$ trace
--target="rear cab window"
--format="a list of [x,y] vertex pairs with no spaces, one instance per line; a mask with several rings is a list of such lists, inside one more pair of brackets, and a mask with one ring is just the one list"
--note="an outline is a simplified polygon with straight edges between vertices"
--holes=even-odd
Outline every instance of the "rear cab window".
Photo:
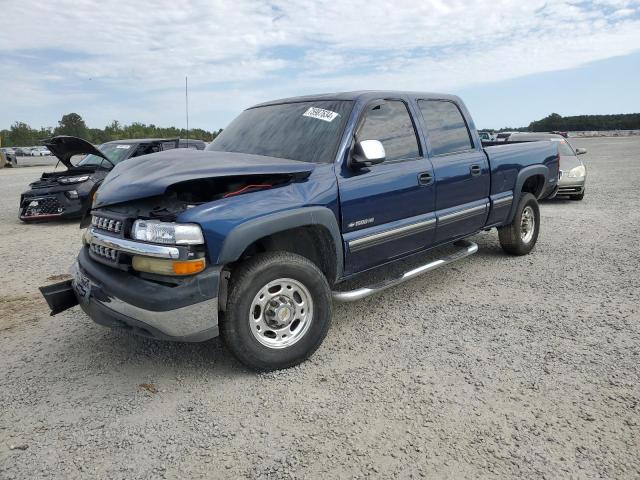
[[403,101],[397,100],[386,100],[372,103],[366,107],[364,116],[357,131],[356,136],[356,141],[377,140],[383,144],[386,153],[385,162],[401,161],[418,158],[420,153],[415,129],[407,107]]
[[471,135],[463,115],[459,108],[454,102],[447,100],[418,100],[418,105],[424,119],[428,141],[431,147],[431,155],[436,156],[462,152],[471,150],[474,148]]

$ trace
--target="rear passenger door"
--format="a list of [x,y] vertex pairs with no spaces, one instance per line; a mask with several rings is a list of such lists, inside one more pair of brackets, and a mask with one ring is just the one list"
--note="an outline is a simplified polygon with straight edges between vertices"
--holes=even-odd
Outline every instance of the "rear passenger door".
[[469,127],[461,110],[454,101],[442,99],[428,99],[417,102],[423,118],[426,137],[429,148],[429,156],[433,164],[436,183],[436,213],[437,217],[436,244],[478,231],[485,225],[488,213],[490,186],[490,171],[487,158],[480,145],[475,145]]
[[433,184],[433,171],[430,161],[423,155],[416,128],[406,102],[399,99],[381,99],[367,104],[356,128],[354,141],[377,140],[383,144],[386,154],[385,162],[370,167],[354,170],[343,164],[338,180],[343,234],[346,249],[349,253],[346,257],[345,270],[348,275],[386,262],[396,257],[424,248],[433,242],[435,230],[435,190]]

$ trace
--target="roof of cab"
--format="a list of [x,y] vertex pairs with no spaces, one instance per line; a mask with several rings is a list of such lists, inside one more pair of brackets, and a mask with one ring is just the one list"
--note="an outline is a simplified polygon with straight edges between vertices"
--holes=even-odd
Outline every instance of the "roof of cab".
[[460,98],[454,95],[429,92],[401,91],[372,90],[329,93],[292,97],[269,101],[258,104],[249,108],[254,108],[263,106],[287,103],[314,101],[340,100],[347,101],[368,101],[383,98],[406,97],[427,99],[434,98],[449,100],[459,102]]

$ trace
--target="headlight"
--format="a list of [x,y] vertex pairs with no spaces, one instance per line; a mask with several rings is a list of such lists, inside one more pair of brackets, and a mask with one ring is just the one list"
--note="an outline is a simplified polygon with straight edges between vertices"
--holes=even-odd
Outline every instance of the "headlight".
[[59,183],[66,184],[78,183],[83,182],[89,179],[90,175],[81,175],[83,176],[62,177],[58,179]]
[[133,225],[132,232],[132,238],[146,242],[179,245],[195,245],[204,244],[204,240],[201,228],[195,224],[182,224],[170,222],[164,222],[153,220],[136,220]]
[[584,165],[580,165],[580,166],[574,168],[569,171],[568,176],[572,178],[583,177],[586,175],[586,169]]

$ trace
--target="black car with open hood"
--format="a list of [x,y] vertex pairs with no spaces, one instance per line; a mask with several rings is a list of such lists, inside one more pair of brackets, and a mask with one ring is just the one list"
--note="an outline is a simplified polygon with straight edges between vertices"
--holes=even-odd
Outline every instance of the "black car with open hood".
[[[40,179],[30,184],[30,189],[21,195],[19,217],[23,221],[39,221],[55,219],[81,218],[90,206],[94,192],[114,166],[130,158],[177,148],[191,148],[204,149],[204,143],[191,140],[187,142],[179,139],[130,139],[107,142],[97,147],[82,139],[70,136],[58,136],[42,141],[45,145],[67,169],[43,173]],[[74,165],[71,161],[72,158],[80,155],[84,157]]]

